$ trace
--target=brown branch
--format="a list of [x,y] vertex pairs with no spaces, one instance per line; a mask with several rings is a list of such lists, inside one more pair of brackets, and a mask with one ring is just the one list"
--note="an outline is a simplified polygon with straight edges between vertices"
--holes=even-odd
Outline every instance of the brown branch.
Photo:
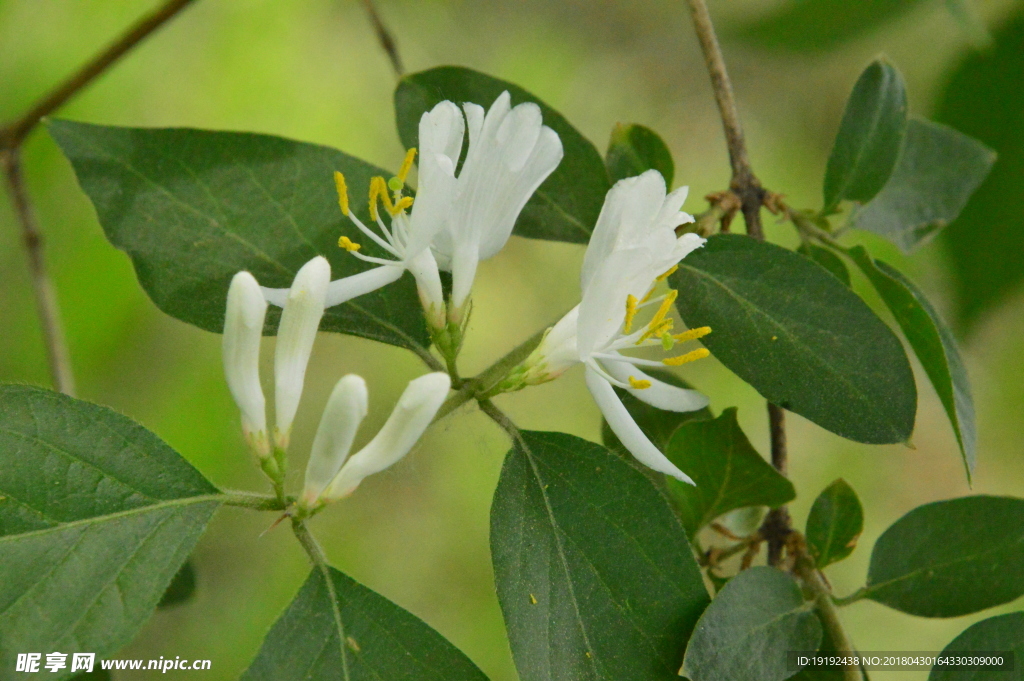
[[376,9],[373,0],[363,0],[363,4],[367,12],[372,23],[379,42],[390,60],[392,67],[397,77],[401,78],[404,73],[404,67],[398,50],[396,41],[392,34],[386,26]]
[[190,4],[194,0],[170,0],[162,6],[136,23],[117,40],[87,63],[83,67],[36,104],[29,112],[0,132],[0,147],[16,149],[42,118],[56,110],[108,69],[113,63]]
[[48,274],[43,253],[42,237],[24,185],[18,148],[0,151],[2,163],[14,209],[22,229],[22,235],[29,262],[29,268],[53,385],[59,392],[75,396],[75,385],[69,353],[63,329],[54,287]]
[[732,88],[723,57],[705,0],[688,0],[692,13],[694,26],[702,48],[725,133],[732,171],[731,188],[740,199],[748,235],[763,240],[763,234],[760,212],[765,196],[765,191],[751,168]]
[[139,21],[114,42],[41,100],[20,118],[0,129],[0,158],[7,181],[8,188],[22,231],[50,370],[54,387],[65,394],[74,395],[75,387],[70,358],[63,330],[54,287],[48,274],[44,256],[43,239],[25,187],[21,169],[20,148],[27,136],[38,124],[42,118],[56,110],[105,71],[122,56],[187,6],[193,0],[171,0]]

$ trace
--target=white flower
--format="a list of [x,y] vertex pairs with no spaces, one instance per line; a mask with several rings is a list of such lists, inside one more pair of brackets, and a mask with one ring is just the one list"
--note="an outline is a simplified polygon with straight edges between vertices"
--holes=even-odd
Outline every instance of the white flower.
[[324,309],[326,292],[330,281],[330,265],[324,257],[317,256],[305,264],[297,273],[285,299],[277,334],[277,344],[275,356],[275,445],[282,450],[287,449],[292,423],[297,410],[303,388],[306,369]]
[[224,367],[228,387],[241,412],[243,433],[252,450],[263,459],[271,455],[266,425],[265,398],[260,384],[259,369],[259,351],[267,304],[256,280],[249,272],[241,271],[234,276],[229,288],[222,343]]
[[460,174],[451,218],[433,240],[434,252],[442,269],[451,270],[453,278],[452,307],[448,319],[459,322],[470,293],[478,262],[493,256],[503,248],[521,211],[530,197],[557,166],[563,157],[562,145],[557,133],[542,124],[542,115],[538,105],[527,102],[511,108],[509,92],[505,91],[495,101],[485,115],[483,107],[471,103],[463,104],[471,142]]
[[[517,374],[523,384],[533,384],[553,379],[575,363],[585,364],[587,385],[613,432],[637,459],[649,467],[687,482],[693,482],[663,455],[639,428],[615,393],[613,385],[626,390],[639,399],[661,409],[682,412],[698,410],[708,405],[708,399],[698,392],[669,385],[644,373],[639,366],[677,366],[708,355],[704,348],[658,361],[623,355],[622,350],[657,345],[668,351],[677,343],[702,337],[711,330],[706,327],[672,335],[672,319],[667,317],[676,298],[676,290],[651,299],[656,286],[675,270],[679,261],[706,241],[694,234],[675,235],[675,228],[694,219],[680,210],[688,190],[684,187],[667,195],[664,180],[657,171],[650,170],[637,177],[620,180],[608,193],[585,256],[581,278],[582,301],[551,329]],[[638,311],[653,305],[659,305],[651,319],[644,326],[634,329]]]
[[324,504],[347,496],[355,490],[363,479],[394,464],[408,453],[432,421],[450,389],[450,378],[446,373],[438,372],[425,375],[410,382],[387,421],[375,437],[361,450],[349,458],[348,454],[360,423],[365,416],[367,399],[365,382],[359,376],[349,375],[341,379],[332,393],[318,429],[306,473],[305,487],[298,503],[307,510],[313,510]]

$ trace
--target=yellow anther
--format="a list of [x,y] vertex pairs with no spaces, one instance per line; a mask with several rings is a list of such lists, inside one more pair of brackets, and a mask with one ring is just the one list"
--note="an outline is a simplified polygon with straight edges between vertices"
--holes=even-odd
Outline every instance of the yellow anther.
[[396,215],[407,209],[413,205],[413,197],[403,197],[396,202],[393,210],[392,215]]
[[669,312],[678,295],[678,291],[674,290],[670,290],[666,295],[655,315],[648,324],[649,328],[654,328],[660,325]]
[[346,182],[344,176],[341,172],[335,171],[334,178],[337,190],[340,208],[344,215],[349,216],[349,203]]
[[672,366],[678,366],[704,358],[710,355],[710,352],[704,348],[700,348],[698,349],[679,356],[663,359],[662,361],[665,365]]
[[628,334],[631,330],[633,321],[638,309],[638,300],[632,294],[628,294],[626,301],[626,314],[624,324],[624,332]]
[[652,384],[649,380],[638,380],[633,376],[629,376],[629,383],[631,388],[639,390],[650,388]]
[[639,345],[648,339],[666,334],[672,329],[674,322],[671,318],[661,321],[657,326],[653,327],[649,326],[647,331],[634,344]]
[[339,246],[347,251],[352,252],[358,251],[362,247],[358,244],[353,242],[346,236],[340,236],[338,243]]
[[399,171],[396,177],[404,184],[413,164],[417,152],[416,148],[410,148],[407,152]]
[[382,177],[371,178],[369,189],[369,207],[371,219],[377,221],[379,215],[377,205],[382,191],[387,197],[387,190]]
[[673,336],[674,341],[682,342],[701,338],[711,333],[712,329],[708,326],[704,326],[689,330]]
[[656,276],[656,281],[659,282],[663,281],[669,277],[672,274],[678,270],[678,265],[673,265],[671,268],[657,277]]

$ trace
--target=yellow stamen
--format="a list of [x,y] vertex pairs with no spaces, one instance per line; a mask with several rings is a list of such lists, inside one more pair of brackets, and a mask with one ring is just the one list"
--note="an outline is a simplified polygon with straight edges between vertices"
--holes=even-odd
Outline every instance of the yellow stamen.
[[648,302],[652,296],[657,287],[653,286],[645,295],[640,301],[641,304]]
[[344,176],[341,172],[335,171],[334,178],[337,190],[339,201],[339,205],[344,215],[349,216],[349,202],[346,182]]
[[347,251],[352,252],[358,251],[362,247],[358,244],[353,242],[346,236],[340,236],[338,243],[339,246]]
[[403,197],[396,202],[393,209],[392,215],[396,215],[402,212],[407,209],[413,205],[413,197]]
[[660,325],[670,310],[678,295],[678,291],[674,290],[670,290],[666,295],[657,312],[648,324],[649,329]]
[[628,334],[631,330],[633,321],[638,309],[638,302],[635,296],[628,293],[626,303],[626,313],[624,325],[624,332]]
[[659,282],[663,281],[669,277],[672,274],[678,270],[678,265],[673,265],[670,269],[665,272],[657,277],[656,276],[656,281]]
[[674,322],[671,318],[664,320],[655,327],[649,327],[648,329],[635,344],[639,345],[648,339],[657,336],[661,336],[672,329]]
[[382,190],[387,197],[387,190],[382,177],[375,177],[371,179],[369,189],[369,207],[371,219],[377,222],[379,215],[377,205]]
[[646,389],[651,387],[652,383],[647,380],[638,380],[633,376],[629,376],[629,382],[630,386],[634,389],[641,390]]
[[700,348],[698,349],[679,356],[663,359],[662,361],[665,365],[672,366],[678,366],[710,356],[710,352],[704,348]]
[[416,148],[410,148],[407,152],[399,171],[396,177],[404,184],[413,164],[417,152]]
[[689,330],[673,336],[674,341],[682,342],[701,338],[711,333],[712,329],[708,326],[704,326]]

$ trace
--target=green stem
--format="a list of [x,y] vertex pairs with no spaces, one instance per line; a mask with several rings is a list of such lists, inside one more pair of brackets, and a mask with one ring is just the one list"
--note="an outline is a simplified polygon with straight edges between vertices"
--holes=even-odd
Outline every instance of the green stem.
[[285,496],[283,500],[277,496],[273,496],[240,491],[226,491],[222,497],[222,502],[226,505],[252,509],[253,510],[282,511],[289,505],[294,502],[294,498]]
[[844,597],[832,597],[833,604],[839,607],[844,607],[863,599],[867,596],[868,590],[866,587],[862,587],[848,596]]
[[[795,572],[802,580],[812,594],[816,610],[829,638],[837,651],[841,655],[846,654],[851,656],[855,651],[843,627],[829,588],[825,583],[809,556],[804,553],[798,557]],[[861,671],[856,664],[850,664],[843,667],[843,675],[844,681],[862,681]]]

